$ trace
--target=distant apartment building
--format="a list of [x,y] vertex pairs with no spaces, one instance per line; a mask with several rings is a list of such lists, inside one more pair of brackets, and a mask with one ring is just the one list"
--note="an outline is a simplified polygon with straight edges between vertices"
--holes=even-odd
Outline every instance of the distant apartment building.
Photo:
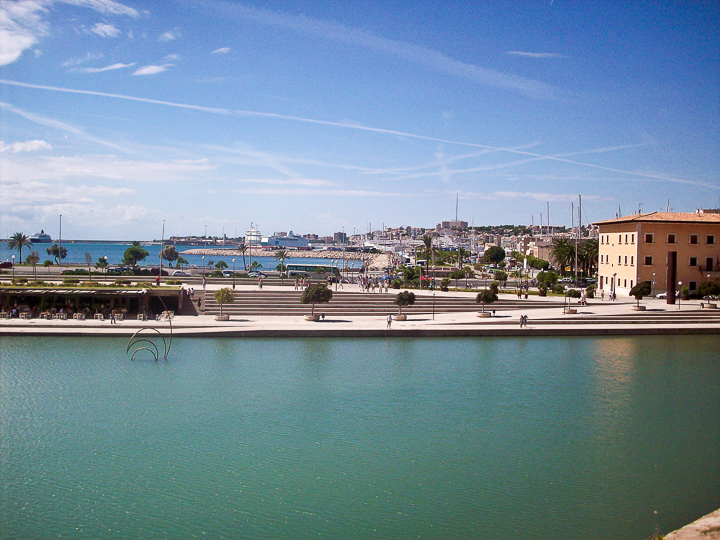
[[444,221],[439,224],[436,228],[436,230],[441,229],[468,229],[468,222],[459,220],[452,220],[450,221]]
[[716,210],[699,210],[694,213],[680,213],[658,212],[628,216],[594,223],[599,227],[599,275],[598,286],[608,292],[614,291],[619,295],[626,295],[635,284],[644,281],[651,281],[655,292],[680,289],[680,282],[692,292],[705,280],[720,280],[720,213]]
[[337,244],[346,244],[347,242],[347,235],[343,232],[337,232],[333,234],[333,241]]

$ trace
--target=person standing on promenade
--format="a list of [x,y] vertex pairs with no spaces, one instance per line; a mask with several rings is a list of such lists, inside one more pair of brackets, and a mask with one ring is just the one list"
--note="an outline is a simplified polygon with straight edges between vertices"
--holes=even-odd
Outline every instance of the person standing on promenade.
[[392,317],[392,315],[388,315],[387,318],[387,329],[391,329]]

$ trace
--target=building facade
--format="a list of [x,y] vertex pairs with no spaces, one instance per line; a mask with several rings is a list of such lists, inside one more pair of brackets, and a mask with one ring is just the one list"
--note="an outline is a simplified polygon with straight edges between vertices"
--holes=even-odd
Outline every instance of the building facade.
[[598,287],[606,292],[615,292],[620,296],[627,295],[632,287],[640,282],[647,281],[652,283],[653,293],[664,292],[671,288],[677,290],[686,285],[692,294],[703,281],[720,280],[720,213],[716,210],[699,210],[694,213],[680,213],[656,212],[629,216],[598,222],[599,236]]

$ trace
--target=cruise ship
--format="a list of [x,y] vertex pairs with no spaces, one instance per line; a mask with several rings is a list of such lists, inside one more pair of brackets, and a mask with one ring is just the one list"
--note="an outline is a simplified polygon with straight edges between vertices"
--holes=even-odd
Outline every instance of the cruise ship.
[[262,238],[260,245],[271,247],[286,247],[307,248],[310,240],[294,234],[291,230],[287,235],[278,235],[277,233],[271,236]]
[[30,236],[30,239],[33,244],[44,243],[51,243],[52,239],[50,235],[44,233],[44,229]]

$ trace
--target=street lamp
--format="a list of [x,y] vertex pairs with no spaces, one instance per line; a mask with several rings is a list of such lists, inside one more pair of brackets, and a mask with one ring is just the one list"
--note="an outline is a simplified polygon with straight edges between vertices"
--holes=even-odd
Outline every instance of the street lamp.
[[680,294],[678,294],[678,308],[679,310],[681,306],[682,286],[682,281],[678,281],[678,285],[680,289]]
[[204,255],[200,258],[202,258],[202,266],[203,284],[203,288],[204,290],[206,285],[205,272],[205,255]]
[[15,277],[15,255],[12,255],[12,265],[13,271],[12,278],[14,281]]
[[657,273],[653,273],[652,276],[653,276],[652,291],[652,296],[654,297],[655,295],[654,290],[655,292],[656,274]]
[[232,286],[234,291],[235,287],[235,267],[236,259],[234,258],[232,259],[233,265],[233,284]]
[[106,256],[103,257],[104,261],[104,266],[105,280],[107,275],[108,261],[108,257]]

